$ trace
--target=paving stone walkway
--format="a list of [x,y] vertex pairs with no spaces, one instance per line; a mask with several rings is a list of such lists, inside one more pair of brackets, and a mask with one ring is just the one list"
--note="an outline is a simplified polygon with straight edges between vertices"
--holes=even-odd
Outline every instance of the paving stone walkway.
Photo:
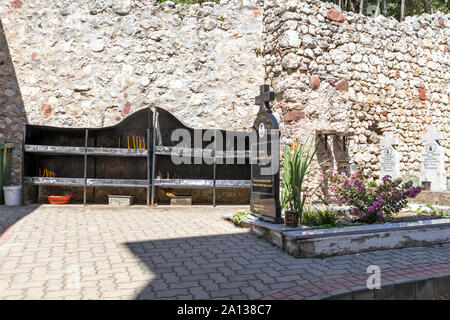
[[374,252],[325,258],[307,259],[295,259],[262,240],[222,219],[221,214],[235,212],[239,207],[221,206],[214,209],[209,206],[148,208],[143,205],[117,209],[106,206],[55,206],[43,205],[12,208],[0,207],[0,299],[302,299],[310,297],[319,289],[323,291],[350,286],[365,286],[368,275],[366,271],[369,265],[378,265],[381,269],[382,281],[446,272],[450,263],[450,244]]

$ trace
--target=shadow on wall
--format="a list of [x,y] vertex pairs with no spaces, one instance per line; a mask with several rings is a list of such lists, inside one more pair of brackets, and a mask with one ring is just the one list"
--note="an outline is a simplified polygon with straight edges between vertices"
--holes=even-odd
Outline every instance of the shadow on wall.
[[2,22],[0,18],[0,142],[13,142],[15,146],[13,153],[12,166],[12,184],[20,184],[21,180],[21,145],[23,133],[23,127],[27,120],[27,116],[25,110],[19,85],[11,57]]

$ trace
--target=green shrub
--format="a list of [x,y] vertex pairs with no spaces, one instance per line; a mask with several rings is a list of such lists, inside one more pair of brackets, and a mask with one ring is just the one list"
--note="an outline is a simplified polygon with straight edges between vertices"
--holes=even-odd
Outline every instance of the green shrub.
[[303,210],[307,197],[307,193],[305,189],[305,182],[307,175],[317,168],[321,164],[313,164],[313,160],[317,150],[318,142],[313,140],[310,144],[308,140],[303,144],[299,144],[296,142],[292,142],[290,147],[288,146],[285,147],[284,160],[283,186],[281,194],[281,205],[282,209],[291,210],[297,210],[301,222],[303,220]]
[[410,170],[407,171],[407,172],[402,175],[403,182],[404,181],[411,181],[414,188],[420,186],[420,181],[419,177]]
[[331,194],[341,202],[353,206],[351,213],[362,222],[369,223],[376,223],[384,221],[386,217],[391,217],[401,211],[406,205],[408,201],[407,199],[416,197],[421,191],[421,187],[413,187],[412,181],[405,182],[400,178],[393,179],[389,176],[384,176],[379,184],[375,181],[373,175],[366,175],[359,171],[354,172],[350,177],[345,172],[339,173],[333,169],[326,170]]
[[304,211],[303,218],[303,223],[308,226],[317,226],[332,227],[336,226],[337,221],[337,217],[335,213],[333,211],[329,210],[306,210],[308,211]]
[[425,206],[425,208],[421,206],[418,207],[416,211],[419,214],[427,214],[434,217],[450,217],[450,209],[448,208],[444,209],[440,209],[436,208],[432,205],[428,203],[426,203]]
[[250,213],[251,215],[251,211],[249,210],[240,210],[242,211],[238,211],[233,214],[233,221],[236,225],[240,226],[245,220]]

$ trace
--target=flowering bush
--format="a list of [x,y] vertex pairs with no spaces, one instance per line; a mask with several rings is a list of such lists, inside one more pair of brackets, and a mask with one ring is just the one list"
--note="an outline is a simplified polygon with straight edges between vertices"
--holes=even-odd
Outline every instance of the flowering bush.
[[384,176],[381,183],[377,184],[371,175],[366,177],[362,172],[357,171],[349,177],[344,173],[340,174],[333,169],[329,169],[326,173],[329,180],[331,194],[335,196],[342,202],[353,206],[352,213],[360,221],[367,223],[372,223],[384,221],[387,216],[391,216],[399,212],[402,208],[406,207],[407,199],[416,197],[421,191],[421,187],[414,187],[411,181],[404,183],[401,178],[393,179],[389,176]]

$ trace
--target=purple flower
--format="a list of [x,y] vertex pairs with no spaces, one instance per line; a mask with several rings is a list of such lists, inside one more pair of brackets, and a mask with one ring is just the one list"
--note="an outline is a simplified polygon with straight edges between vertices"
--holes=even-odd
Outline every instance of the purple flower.
[[361,192],[359,193],[363,193],[367,190],[366,189],[364,186],[361,186],[359,190]]
[[387,175],[382,178],[383,182],[385,182],[386,183],[391,181],[391,176]]
[[421,188],[419,187],[415,187],[417,188],[411,188],[409,191],[408,197],[413,198],[414,198],[421,192]]
[[361,181],[360,179],[355,179],[353,183],[354,186],[356,187],[360,186],[362,182]]
[[375,210],[374,206],[368,206],[368,211],[371,213],[373,213]]
[[364,213],[360,213],[359,216],[360,219],[362,219],[366,217],[366,214]]
[[374,209],[377,209],[381,207],[381,202],[379,201],[375,201],[373,204]]
[[384,213],[382,211],[378,211],[378,213],[377,213],[380,218],[383,218],[384,217]]

